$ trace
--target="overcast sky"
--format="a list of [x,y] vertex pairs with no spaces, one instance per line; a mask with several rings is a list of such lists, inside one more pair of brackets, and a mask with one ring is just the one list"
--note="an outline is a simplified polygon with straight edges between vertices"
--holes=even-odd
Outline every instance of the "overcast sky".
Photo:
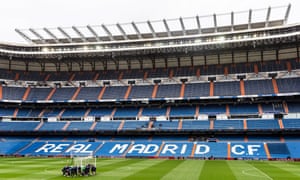
[[208,15],[215,13],[227,13],[233,11],[240,11],[261,8],[266,8],[270,6],[278,6],[292,4],[291,12],[289,18],[289,23],[300,23],[300,0],[211,0],[147,0],[60,0],[1,0],[0,9],[0,41],[9,42],[24,42],[20,36],[13,30],[16,28],[25,29],[32,28],[55,27],[61,26],[65,27],[70,26],[74,26],[97,25],[106,24],[125,23],[135,21],[157,20],[165,18],[172,18]]

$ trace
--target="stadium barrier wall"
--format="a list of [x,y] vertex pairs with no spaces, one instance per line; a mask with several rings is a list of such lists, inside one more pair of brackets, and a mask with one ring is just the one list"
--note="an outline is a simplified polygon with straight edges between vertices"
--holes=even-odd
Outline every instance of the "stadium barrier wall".
[[176,159],[187,158],[192,158],[207,159],[211,158],[228,159],[288,159],[293,158],[300,159],[300,143],[276,143],[250,142],[246,143],[230,142],[192,142],[152,141],[112,141],[92,142],[70,141],[39,141],[28,144],[20,141],[19,143],[13,142],[15,143],[9,147],[14,151],[5,151],[2,149],[12,142],[2,142],[3,145],[0,148],[0,152],[5,153],[1,155],[42,156],[71,156],[75,154],[78,156],[86,156],[86,154],[91,154],[98,157],[121,157],[128,158],[132,157],[147,158],[172,158]]

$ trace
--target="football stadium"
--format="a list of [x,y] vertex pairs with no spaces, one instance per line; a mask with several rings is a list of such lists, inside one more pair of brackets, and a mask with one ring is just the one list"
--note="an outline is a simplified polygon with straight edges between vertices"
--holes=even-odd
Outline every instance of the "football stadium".
[[27,43],[0,43],[0,179],[65,179],[69,178],[110,179],[300,179],[300,135],[300,54],[299,49],[300,25],[287,23],[292,4],[212,15],[124,23],[48,28],[14,29]]

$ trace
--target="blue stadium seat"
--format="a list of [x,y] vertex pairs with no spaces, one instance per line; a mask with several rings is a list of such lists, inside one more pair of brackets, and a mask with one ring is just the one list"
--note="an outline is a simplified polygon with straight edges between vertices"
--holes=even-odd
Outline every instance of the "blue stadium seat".
[[241,94],[240,91],[240,83],[239,81],[235,81],[233,82],[215,82],[214,85],[214,96],[237,96]]
[[214,129],[219,130],[243,130],[243,120],[218,120],[214,121]]
[[182,123],[182,130],[208,130],[210,126],[210,122],[207,120],[203,121],[197,120],[183,120]]
[[98,97],[102,89],[102,87],[82,87],[76,98],[76,100],[83,100],[94,101],[98,100]]
[[255,129],[259,130],[266,129],[270,130],[275,129],[279,129],[279,125],[277,120],[247,120],[247,128],[250,129],[254,130]]
[[62,131],[64,126],[65,126],[66,122],[46,122],[40,127],[39,131]]
[[159,85],[158,88],[156,96],[158,98],[163,98],[174,97],[172,98],[176,97],[179,97],[180,93],[181,85],[179,84],[169,84],[167,85]]

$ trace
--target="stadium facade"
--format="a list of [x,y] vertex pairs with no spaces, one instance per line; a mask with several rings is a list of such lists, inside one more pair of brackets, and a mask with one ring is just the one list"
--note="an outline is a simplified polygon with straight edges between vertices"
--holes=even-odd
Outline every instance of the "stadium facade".
[[[63,156],[92,154],[101,157],[141,157],[204,158],[212,157],[229,159],[234,158],[276,159],[287,158],[300,159],[300,100],[300,60],[299,46],[300,24],[287,24],[291,5],[281,7],[271,7],[263,9],[208,16],[172,19],[97,26],[45,28],[39,29],[15,29],[29,44],[0,44],[0,119],[0,154],[5,155],[40,156]],[[280,10],[283,15],[278,17]]]

